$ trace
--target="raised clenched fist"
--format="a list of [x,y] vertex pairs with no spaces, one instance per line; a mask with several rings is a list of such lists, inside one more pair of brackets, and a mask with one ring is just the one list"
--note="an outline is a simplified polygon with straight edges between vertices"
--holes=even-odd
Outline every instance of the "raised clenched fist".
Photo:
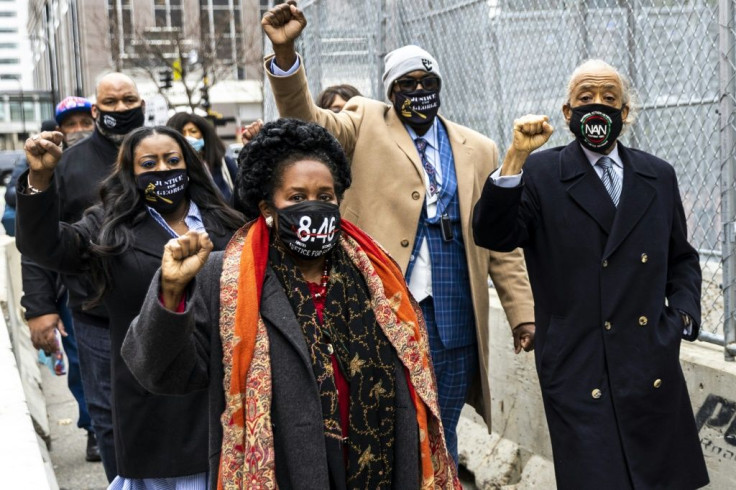
[[522,152],[529,153],[537,149],[546,143],[554,131],[553,127],[549,123],[549,118],[545,115],[539,115],[529,114],[515,120],[513,130],[513,140],[512,145],[514,149]]
[[171,310],[175,310],[188,285],[205,264],[214,245],[206,232],[199,232],[190,230],[185,234],[177,238],[171,239],[164,247],[161,270],[161,289],[165,306]]
[[278,46],[285,45],[292,45],[299,36],[307,24],[306,18],[301,10],[297,8],[296,1],[292,0],[274,7],[264,14],[261,24],[264,31],[274,46],[275,50]]
[[62,155],[62,148],[63,134],[56,131],[47,131],[39,134],[27,139],[24,146],[27,161],[30,169],[29,178],[31,185],[40,190],[45,190],[48,186],[55,169]]

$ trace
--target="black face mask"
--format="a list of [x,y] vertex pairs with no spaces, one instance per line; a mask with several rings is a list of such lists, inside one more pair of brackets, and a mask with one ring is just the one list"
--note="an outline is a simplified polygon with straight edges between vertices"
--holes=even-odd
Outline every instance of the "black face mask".
[[98,108],[99,115],[98,118],[98,123],[105,133],[109,133],[119,135],[125,135],[134,130],[144,125],[144,116],[143,107],[140,106],[135,108],[124,111],[103,111]]
[[340,234],[340,216],[339,207],[335,204],[317,201],[304,201],[297,204],[276,210],[278,218],[277,232],[280,240],[290,253],[308,259],[318,258],[328,253],[338,242]]
[[614,145],[623,128],[622,109],[618,109],[602,104],[586,104],[572,109],[569,127],[581,145],[594,152],[603,153]]
[[175,169],[163,171],[152,171],[139,174],[136,178],[136,184],[138,189],[142,192],[145,203],[149,206],[157,211],[161,214],[167,214],[175,211],[185,197],[189,181],[186,169]]
[[394,107],[400,119],[409,126],[426,127],[430,126],[433,122],[438,112],[440,105],[440,100],[439,91],[417,90],[417,91],[405,93],[401,92],[395,92],[393,99]]

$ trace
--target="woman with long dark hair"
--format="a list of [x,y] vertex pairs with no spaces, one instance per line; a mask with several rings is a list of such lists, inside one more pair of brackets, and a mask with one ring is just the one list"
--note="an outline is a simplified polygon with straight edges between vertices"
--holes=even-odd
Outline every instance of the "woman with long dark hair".
[[167,126],[176,130],[185,136],[187,140],[206,164],[218,189],[219,189],[226,201],[231,202],[232,191],[237,174],[237,163],[232,159],[226,156],[226,147],[217,134],[214,126],[204,118],[195,114],[180,112],[173,115],[167,122]]
[[426,331],[420,311],[409,292],[402,271],[383,249],[357,227],[340,217],[339,204],[351,181],[349,162],[337,140],[317,124],[285,119],[266,124],[241,154],[237,193],[246,213],[260,216],[236,232],[225,251],[211,254],[211,237],[193,232],[167,243],[161,270],[153,281],[138,319],[131,325],[121,353],[137,377],[151,390],[181,394],[206,389],[210,394],[210,488],[378,489],[459,488],[454,462],[447,451],[442,430]]
[[59,204],[53,172],[59,158],[60,133],[44,132],[25,143],[30,170],[18,180],[17,245],[21,252],[45,267],[62,272],[86,274],[92,276],[96,291],[90,303],[102,303],[108,310],[110,321],[113,420],[118,476],[111,484],[110,489],[136,489],[159,488],[164,479],[168,488],[206,482],[208,466],[207,392],[201,391],[177,397],[152,394],[139,384],[120,356],[120,349],[131,320],[138,314],[152,278],[159,266],[166,242],[192,230],[207,231],[216,249],[224,248],[232,234],[243,222],[242,215],[228,207],[215,187],[204,165],[181,134],[167,127],[139,128],[129,134],[122,143],[114,171],[102,184],[100,203],[87,210],[81,220],[73,224],[59,222]]

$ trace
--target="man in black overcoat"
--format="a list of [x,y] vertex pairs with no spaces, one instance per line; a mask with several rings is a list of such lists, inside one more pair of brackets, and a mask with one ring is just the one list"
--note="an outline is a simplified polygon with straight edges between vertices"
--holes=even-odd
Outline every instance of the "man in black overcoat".
[[709,480],[685,382],[679,362],[680,339],[696,340],[700,325],[701,272],[698,254],[688,242],[685,216],[673,167],[655,156],[623,146],[617,139],[624,125],[634,121],[629,83],[616,69],[598,59],[581,64],[571,76],[563,114],[577,140],[565,146],[529,154],[544,144],[553,132],[546,116],[528,115],[515,121],[513,142],[500,169],[490,176],[474,209],[473,226],[476,244],[498,251],[509,251],[520,246],[524,249],[535,302],[536,327],[536,362],[551,439],[557,482],[559,489],[646,489],[689,490],[706,485]]

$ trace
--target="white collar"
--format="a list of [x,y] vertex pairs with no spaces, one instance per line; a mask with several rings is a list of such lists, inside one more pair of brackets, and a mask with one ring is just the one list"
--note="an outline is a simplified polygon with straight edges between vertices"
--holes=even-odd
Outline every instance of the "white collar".
[[606,156],[613,160],[614,164],[623,170],[623,163],[619,154],[618,148],[618,144],[616,143],[612,151],[607,155],[600,153],[594,152],[588,149],[581,145],[580,146],[585,154],[590,164],[594,166],[601,157]]
[[[438,118],[436,115],[433,123],[429,130],[423,135],[421,137],[427,141],[428,146],[432,147],[433,149],[437,150],[439,149],[438,142]],[[406,124],[404,125],[413,141],[414,141],[419,137],[416,133],[413,128]]]

